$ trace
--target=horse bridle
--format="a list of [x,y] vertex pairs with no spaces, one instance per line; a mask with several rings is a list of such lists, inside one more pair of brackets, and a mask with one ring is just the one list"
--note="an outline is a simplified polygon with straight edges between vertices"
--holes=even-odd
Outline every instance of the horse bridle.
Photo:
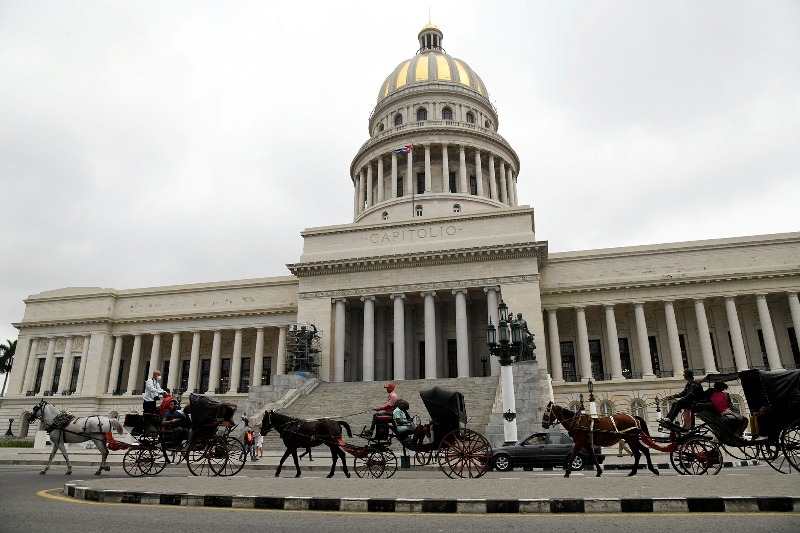
[[47,404],[46,400],[42,399],[33,409],[31,413],[28,416],[28,422],[30,423],[38,418],[43,415],[43,407]]
[[546,421],[547,425],[546,429],[551,427],[555,427],[562,422],[555,416],[555,423],[553,420],[554,417],[553,412],[553,402],[549,402],[546,411],[543,416],[542,422],[544,423]]

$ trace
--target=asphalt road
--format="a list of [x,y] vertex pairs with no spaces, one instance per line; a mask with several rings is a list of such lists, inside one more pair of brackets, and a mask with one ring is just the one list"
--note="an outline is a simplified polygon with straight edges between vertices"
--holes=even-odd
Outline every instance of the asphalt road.
[[[419,532],[463,532],[489,529],[493,532],[530,530],[534,528],[552,531],[613,531],[617,532],[670,531],[690,528],[694,532],[708,531],[730,533],[734,528],[752,533],[800,531],[800,514],[771,513],[657,514],[638,515],[620,514],[570,515],[483,515],[343,513],[195,508],[81,502],[61,496],[62,484],[71,479],[89,479],[89,468],[75,469],[79,477],[64,476],[61,472],[40,476],[35,466],[0,466],[0,487],[3,503],[0,513],[0,533],[25,533],[29,531],[70,532],[212,531],[248,531],[256,528],[297,533],[316,531],[373,532],[386,529]],[[765,466],[745,469],[724,469],[716,478],[721,486],[728,484],[748,484],[748,479],[759,485],[780,476]],[[535,482],[547,477],[548,473],[515,471],[514,475]],[[441,477],[441,473],[398,472],[397,476],[417,476],[422,484],[430,477]],[[186,478],[187,472],[180,469],[168,469],[158,477]],[[128,478],[121,470],[103,474],[103,479]],[[273,472],[266,470],[246,473],[252,477],[271,477]],[[576,484],[585,481],[578,478]]]

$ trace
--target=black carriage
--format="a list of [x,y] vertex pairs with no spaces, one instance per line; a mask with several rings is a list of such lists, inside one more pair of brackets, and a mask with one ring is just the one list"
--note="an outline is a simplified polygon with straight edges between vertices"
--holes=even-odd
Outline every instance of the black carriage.
[[489,470],[492,454],[492,449],[487,439],[481,434],[467,428],[467,415],[463,394],[438,387],[420,391],[420,396],[430,416],[430,440],[419,444],[411,443],[411,434],[402,434],[398,429],[391,415],[378,415],[375,428],[375,436],[367,438],[368,445],[363,447],[348,445],[347,451],[354,456],[354,470],[359,477],[391,478],[397,470],[397,457],[390,448],[395,438],[402,446],[404,460],[410,462],[408,451],[413,453],[415,465],[427,464],[435,460],[441,469],[448,477],[473,478],[481,477]]
[[127,413],[124,424],[138,442],[130,447],[123,458],[123,468],[129,476],[150,476],[159,474],[168,463],[180,463],[185,459],[189,471],[196,476],[233,476],[241,470],[246,460],[245,448],[241,441],[230,435],[237,425],[233,420],[237,405],[222,402],[206,396],[191,393],[189,406],[184,410],[191,422],[191,436],[186,443],[179,437],[180,433],[162,428],[162,416],[155,414]]
[[[642,436],[643,442],[653,448],[669,452],[672,465],[679,474],[717,474],[721,468],[725,453],[739,460],[752,459],[763,460],[778,472],[789,473],[792,468],[800,471],[800,370],[786,371],[764,371],[757,368],[733,373],[707,375],[702,381],[710,384],[740,380],[750,412],[751,438],[738,437],[730,420],[722,417],[708,402],[695,402],[691,410],[692,418],[691,427],[686,429],[669,427],[670,437],[661,439]],[[659,440],[668,442],[663,448],[657,444]]]

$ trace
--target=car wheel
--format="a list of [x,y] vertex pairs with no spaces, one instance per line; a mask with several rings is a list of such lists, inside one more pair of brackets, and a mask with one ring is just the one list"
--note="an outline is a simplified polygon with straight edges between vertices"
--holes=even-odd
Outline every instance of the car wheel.
[[512,470],[513,466],[509,455],[502,454],[495,456],[494,461],[494,468],[499,471],[503,472]]
[[584,458],[580,455],[576,455],[571,464],[571,470],[576,471],[584,470],[583,469],[585,465],[585,461]]

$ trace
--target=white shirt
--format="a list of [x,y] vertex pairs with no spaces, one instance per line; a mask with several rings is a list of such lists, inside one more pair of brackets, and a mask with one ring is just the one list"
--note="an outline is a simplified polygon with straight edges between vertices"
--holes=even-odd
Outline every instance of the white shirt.
[[256,446],[262,447],[263,445],[263,441],[264,437],[259,432],[257,435],[256,442]]
[[145,390],[142,396],[144,401],[155,401],[163,391],[160,386],[159,382],[155,378],[151,378],[147,380]]

